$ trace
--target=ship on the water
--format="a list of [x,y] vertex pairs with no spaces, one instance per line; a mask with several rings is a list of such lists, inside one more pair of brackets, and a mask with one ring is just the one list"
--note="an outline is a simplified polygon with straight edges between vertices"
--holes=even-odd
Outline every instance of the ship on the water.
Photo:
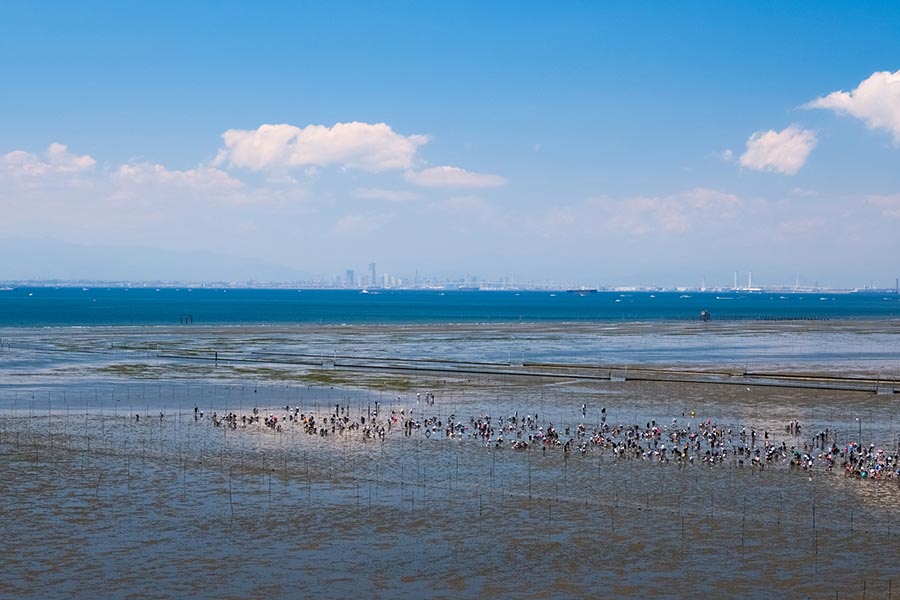
[[589,288],[581,287],[583,288],[571,289],[566,290],[567,293],[577,294],[583,296],[599,292],[596,288]]

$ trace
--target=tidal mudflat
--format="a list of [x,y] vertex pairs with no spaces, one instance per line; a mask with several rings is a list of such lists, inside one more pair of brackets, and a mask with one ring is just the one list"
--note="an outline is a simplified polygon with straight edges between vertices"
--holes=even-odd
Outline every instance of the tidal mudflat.
[[[865,377],[880,371],[884,380],[869,391],[630,379],[626,372],[609,379],[524,375],[530,364],[471,342],[465,356],[449,353],[448,359],[488,364],[484,369],[376,369],[357,367],[322,350],[312,364],[235,360],[239,353],[285,351],[284,340],[302,344],[305,333],[263,331],[171,333],[169,350],[209,350],[203,336],[230,340],[219,361],[168,357],[156,332],[90,332],[91,344],[73,334],[52,342],[53,332],[4,339],[5,382],[0,393],[0,445],[5,471],[0,492],[0,536],[4,546],[0,596],[33,598],[108,597],[411,597],[683,597],[706,594],[734,597],[885,598],[898,595],[900,481],[895,476],[900,424],[888,366],[859,369]],[[441,357],[431,331],[407,335],[408,357]],[[381,342],[356,329],[344,341],[378,348]],[[863,478],[856,467],[864,454],[874,461]],[[382,346],[380,358],[391,358],[390,346]],[[822,371],[809,364],[795,370]]]

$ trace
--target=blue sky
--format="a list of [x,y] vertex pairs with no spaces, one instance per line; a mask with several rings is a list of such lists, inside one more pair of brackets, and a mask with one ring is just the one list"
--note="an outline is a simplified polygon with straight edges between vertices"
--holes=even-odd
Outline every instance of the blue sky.
[[725,285],[737,270],[760,283],[893,286],[900,254],[900,5],[894,3],[676,2],[458,2],[182,3],[0,3],[0,246],[8,257],[0,278],[223,279],[325,277],[377,261],[379,270],[400,276],[423,273],[592,284]]

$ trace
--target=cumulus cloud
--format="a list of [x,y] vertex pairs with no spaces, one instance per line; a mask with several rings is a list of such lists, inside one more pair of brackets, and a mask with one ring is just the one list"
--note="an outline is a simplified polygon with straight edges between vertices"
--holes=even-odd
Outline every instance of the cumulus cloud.
[[300,127],[287,124],[264,124],[254,130],[229,129],[222,136],[225,147],[220,150],[215,162],[217,166],[222,164],[259,171],[268,170],[282,170],[287,168],[336,166],[374,172],[412,168],[418,147],[427,142],[428,137],[420,135],[405,136],[395,132],[385,123],[336,123],[330,127],[319,125]]
[[871,129],[880,129],[892,133],[895,143],[900,143],[900,70],[892,73],[886,71],[874,73],[849,92],[836,91],[805,104],[803,108],[814,109],[827,109],[860,119]]
[[187,170],[171,170],[160,164],[146,163],[121,165],[115,172],[116,177],[123,181],[141,185],[150,184],[173,185],[202,190],[228,189],[233,190],[242,188],[244,184],[221,169],[206,166]]
[[49,174],[62,173],[78,173],[90,170],[96,165],[95,159],[88,155],[77,155],[70,153],[65,145],[55,142],[48,147],[43,158],[34,153],[18,150],[0,156],[0,168],[4,173],[14,176],[37,177]]
[[354,193],[356,197],[364,199],[381,200],[398,203],[409,202],[416,199],[417,195],[413,192],[400,190],[393,190],[374,188],[357,188]]
[[460,168],[449,166],[440,166],[416,171],[406,171],[405,176],[406,180],[414,184],[426,187],[450,187],[473,188],[500,187],[506,184],[506,180],[498,175],[474,173]]
[[69,152],[66,145],[54,142],[49,147],[47,152],[49,163],[58,170],[64,172],[77,172],[91,169],[96,163],[95,159],[87,155],[74,155]]
[[793,124],[779,132],[772,130],[755,132],[747,141],[746,150],[740,157],[740,165],[750,169],[760,171],[772,171],[793,176],[804,164],[808,156],[817,143],[816,135],[812,131],[803,129]]

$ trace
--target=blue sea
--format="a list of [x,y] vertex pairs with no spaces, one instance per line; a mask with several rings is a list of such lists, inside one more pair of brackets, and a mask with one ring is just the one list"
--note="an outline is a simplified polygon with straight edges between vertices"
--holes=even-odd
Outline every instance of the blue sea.
[[458,323],[667,321],[698,320],[702,311],[707,310],[713,320],[859,320],[900,318],[900,297],[896,294],[843,293],[639,292],[599,292],[582,295],[574,293],[542,291],[488,291],[374,290],[364,294],[357,290],[114,288],[33,287],[0,291],[0,327],[159,326],[188,323],[195,326],[212,325],[363,324],[429,324]]

